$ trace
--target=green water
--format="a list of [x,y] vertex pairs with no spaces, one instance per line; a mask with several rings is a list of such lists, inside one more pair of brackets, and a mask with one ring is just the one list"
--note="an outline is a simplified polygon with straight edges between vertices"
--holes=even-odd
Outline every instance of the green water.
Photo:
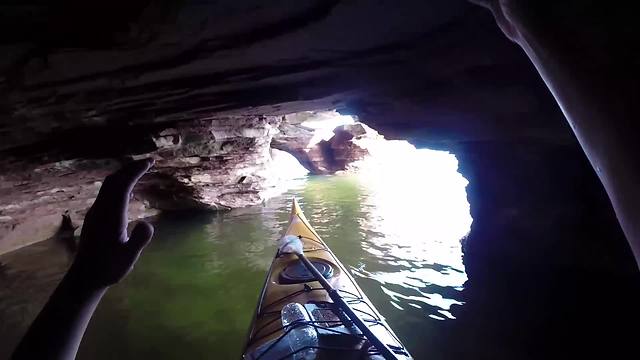
[[[412,352],[419,356],[433,355],[428,346],[429,332],[436,333],[455,320],[453,308],[465,306],[460,295],[466,277],[461,259],[460,239],[468,230],[470,222],[464,189],[465,181],[454,171],[446,177],[431,177],[419,190],[405,180],[397,183],[364,177],[311,177],[297,181],[288,192],[259,206],[217,214],[172,214],[155,219],[156,236],[131,274],[107,293],[93,318],[80,349],[79,359],[203,359],[207,358],[234,359],[239,357],[265,275],[275,251],[275,243],[287,221],[291,196],[297,196],[307,216],[318,232],[353,274],[359,284]],[[0,336],[3,340],[0,349],[0,359],[8,355],[68,266],[71,256],[56,242],[43,242],[0,257]],[[442,186],[427,186],[429,181],[438,181]]]

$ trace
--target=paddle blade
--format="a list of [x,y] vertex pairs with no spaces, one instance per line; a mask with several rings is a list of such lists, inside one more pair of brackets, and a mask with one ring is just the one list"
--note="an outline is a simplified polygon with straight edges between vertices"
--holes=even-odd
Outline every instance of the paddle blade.
[[301,239],[296,236],[292,235],[286,235],[279,240],[278,244],[279,252],[284,253],[303,254],[303,245]]

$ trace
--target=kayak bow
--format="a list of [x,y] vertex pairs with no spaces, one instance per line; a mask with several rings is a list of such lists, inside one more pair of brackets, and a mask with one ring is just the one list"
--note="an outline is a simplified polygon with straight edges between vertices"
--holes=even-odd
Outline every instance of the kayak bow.
[[[242,358],[255,360],[292,359],[376,359],[389,358],[388,354],[383,355],[378,348],[384,347],[399,359],[411,359],[410,355],[386,322],[350,275],[347,270],[321,239],[309,223],[294,198],[288,226],[283,235],[283,239],[294,236],[301,240],[305,256],[317,271],[312,273],[295,254],[278,251],[271,265],[261,293]],[[299,304],[306,313],[304,318],[284,327],[282,309],[289,304]],[[334,301],[313,273],[322,275],[330,287],[335,289],[333,298],[338,295],[349,308],[346,313],[340,305],[342,300]],[[360,330],[353,320],[355,314],[367,328],[364,332]],[[300,340],[301,335],[308,335],[307,342]],[[349,317],[349,309],[353,314]]]

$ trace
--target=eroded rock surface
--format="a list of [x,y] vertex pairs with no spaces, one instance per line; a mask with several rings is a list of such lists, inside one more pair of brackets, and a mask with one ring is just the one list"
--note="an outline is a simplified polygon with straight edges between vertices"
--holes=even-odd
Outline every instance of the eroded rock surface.
[[149,176],[149,182],[139,190],[148,198],[154,207],[161,209],[184,209],[191,208],[216,209],[234,208],[257,204],[264,199],[263,193],[270,187],[277,186],[270,179],[270,164],[271,160],[270,147],[272,137],[277,133],[283,117],[250,116],[252,117],[230,117],[196,121],[161,131],[153,140],[159,148],[153,152],[138,156],[150,156],[156,159],[156,165]]
[[[273,167],[271,141],[282,125],[283,116],[234,116],[180,123],[139,138],[110,136],[106,133],[107,140],[119,144],[123,150],[121,156],[108,158],[59,160],[74,154],[65,151],[44,152],[27,157],[15,155],[4,158],[0,165],[2,169],[0,180],[0,253],[53,236],[61,224],[61,215],[68,211],[73,222],[80,226],[85,213],[94,201],[103,178],[128,159],[150,157],[156,160],[154,168],[143,177],[136,188],[130,211],[131,219],[152,215],[159,210],[205,209],[216,210],[254,205],[277,192],[282,175]],[[280,142],[295,150],[295,143],[285,139]]]

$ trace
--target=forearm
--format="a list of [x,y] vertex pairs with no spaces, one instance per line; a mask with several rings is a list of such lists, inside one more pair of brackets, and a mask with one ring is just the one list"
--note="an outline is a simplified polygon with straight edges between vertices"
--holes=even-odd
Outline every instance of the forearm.
[[640,154],[635,128],[638,115],[637,99],[633,98],[638,90],[634,78],[627,73],[632,68],[632,64],[625,64],[629,59],[613,54],[596,38],[590,41],[588,27],[560,21],[548,21],[543,24],[524,21],[516,23],[520,36],[520,44],[532,61],[557,100],[570,125],[607,191],[622,227],[637,260],[640,264],[640,192],[637,188],[640,183]]
[[72,270],[67,274],[54,292],[46,305],[29,329],[14,353],[13,359],[48,359],[63,360],[74,359],[86,328],[96,308],[107,288],[93,288],[84,283],[80,275]]

